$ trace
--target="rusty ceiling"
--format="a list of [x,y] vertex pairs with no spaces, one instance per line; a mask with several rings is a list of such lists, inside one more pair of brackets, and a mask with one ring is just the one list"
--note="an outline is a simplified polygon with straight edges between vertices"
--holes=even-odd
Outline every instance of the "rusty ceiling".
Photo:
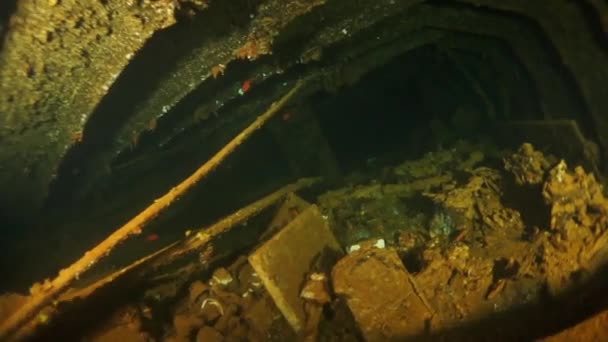
[[[238,1],[172,0],[100,0],[83,3],[73,0],[10,1],[0,20],[3,42],[0,56],[0,206],[4,215],[20,220],[32,218],[59,193],[74,202],[95,193],[113,178],[144,173],[163,166],[169,156],[204,145],[211,132],[244,123],[279,96],[285,87],[301,77],[311,80],[302,98],[321,91],[332,92],[357,82],[360,77],[399,56],[407,55],[421,46],[434,46],[439,51],[465,51],[480,56],[478,62],[497,70],[496,92],[516,92],[522,83],[512,72],[514,65],[523,70],[537,102],[538,118],[575,118],[583,123],[591,137],[595,137],[604,152],[608,146],[608,120],[604,113],[608,98],[608,55],[606,39],[608,5],[602,0],[552,1],[549,7],[544,2],[515,0],[498,1],[484,0],[434,1],[402,0],[354,1],[346,0],[249,0]],[[260,92],[238,94],[244,80],[251,81]]]

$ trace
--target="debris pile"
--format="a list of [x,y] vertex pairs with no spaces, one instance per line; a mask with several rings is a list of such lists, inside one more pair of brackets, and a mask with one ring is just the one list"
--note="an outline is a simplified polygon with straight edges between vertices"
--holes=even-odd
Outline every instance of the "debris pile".
[[[318,195],[316,205],[291,192],[278,208],[256,246],[224,265],[208,271],[207,276],[192,275],[182,288],[169,281],[150,288],[139,302],[125,306],[89,337],[99,341],[126,335],[132,340],[193,341],[247,340],[254,341],[303,339],[309,341],[342,340],[394,340],[441,337],[459,340],[500,334],[504,339],[539,338],[555,331],[550,313],[543,306],[559,302],[562,295],[585,283],[596,269],[608,261],[607,200],[599,183],[581,167],[570,170],[564,160],[555,163],[526,143],[516,153],[487,154],[478,146],[463,144],[452,150],[429,153],[419,160],[406,162],[371,176],[368,184],[354,184]],[[515,197],[520,193],[509,187],[531,189],[547,211],[534,212],[541,218],[532,218],[517,203],[531,200]],[[473,335],[463,327],[485,321]],[[545,323],[531,326],[530,321]]]
[[550,167],[550,163],[541,152],[535,150],[532,145],[528,143],[524,143],[516,153],[504,159],[505,169],[513,174],[517,183],[521,185],[526,184],[532,185],[542,183],[544,179],[545,173]]
[[575,168],[573,172],[568,172],[568,168],[565,161],[561,160],[549,173],[548,178],[544,184],[543,189],[543,196],[545,200],[551,207],[551,229],[567,229],[568,226],[580,224],[584,226],[596,226],[596,224],[604,225],[596,227],[599,231],[605,228],[605,219],[608,212],[608,202],[604,196],[602,187],[595,179],[594,175],[586,173],[581,166]]
[[[448,334],[451,329],[508,311],[513,308],[542,302],[547,289],[554,300],[581,280],[573,275],[585,271],[592,259],[598,265],[597,255],[607,235],[605,227],[606,200],[596,179],[579,167],[571,172],[564,162],[555,163],[526,143],[514,154],[488,157],[476,147],[464,144],[458,149],[429,153],[421,159],[401,164],[372,178],[369,184],[355,184],[319,195],[317,205],[312,205],[292,194],[270,224],[272,233],[249,257],[247,268],[256,271],[246,280],[255,291],[242,289],[233,293],[234,302],[241,302],[246,297],[269,312],[261,315],[275,320],[247,323],[249,340],[255,340],[254,336],[299,337],[309,340],[352,339],[373,341]],[[511,203],[518,203],[509,186],[522,187],[534,186],[540,201],[550,207],[536,215],[550,214],[547,227],[536,227]],[[198,327],[200,333],[229,337],[241,328],[235,322],[229,331],[218,328],[219,316],[232,314],[226,308],[228,300],[224,298],[207,302],[215,322],[213,326]],[[528,332],[523,326],[505,335],[509,337],[537,336],[543,332]],[[247,307],[241,304],[234,312],[241,322],[250,318]],[[479,165],[491,163],[491,158],[504,162],[504,169]],[[489,337],[498,327],[489,325],[484,333]],[[236,283],[242,283],[241,272],[233,271]],[[254,327],[263,329],[252,334]],[[197,315],[205,315],[197,308]]]

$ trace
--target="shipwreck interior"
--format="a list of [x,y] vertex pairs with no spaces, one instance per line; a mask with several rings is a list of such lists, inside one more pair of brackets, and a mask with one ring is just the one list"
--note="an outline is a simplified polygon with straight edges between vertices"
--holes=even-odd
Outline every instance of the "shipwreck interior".
[[0,340],[266,341],[503,340],[589,341],[608,338],[608,306],[606,270],[608,259],[608,200],[604,196],[608,152],[608,3],[601,0],[555,0],[550,2],[510,0],[366,1],[336,0],[99,0],[84,2],[68,0],[9,0],[0,5]]

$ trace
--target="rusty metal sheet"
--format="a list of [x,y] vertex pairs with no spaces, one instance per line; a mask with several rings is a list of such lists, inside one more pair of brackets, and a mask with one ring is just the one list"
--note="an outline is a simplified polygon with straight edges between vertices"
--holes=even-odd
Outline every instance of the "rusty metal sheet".
[[411,278],[395,250],[371,247],[358,250],[351,253],[339,261],[332,271],[332,279],[335,293],[344,298],[366,340],[371,341],[401,340],[408,337],[418,336],[424,333],[427,322],[432,315],[423,298],[418,294]]
[[300,295],[301,286],[305,283],[306,276],[316,257],[327,248],[338,251],[341,249],[327,222],[320,213],[316,205],[311,205],[293,220],[288,225],[255,251],[249,258],[250,263],[259,276],[267,290],[286,319],[297,333],[305,326],[306,317],[303,306],[304,302]]

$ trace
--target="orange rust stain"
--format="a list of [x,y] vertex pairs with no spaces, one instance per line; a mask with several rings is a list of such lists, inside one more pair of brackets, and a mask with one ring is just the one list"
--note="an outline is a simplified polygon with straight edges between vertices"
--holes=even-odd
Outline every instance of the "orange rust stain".
[[212,76],[214,79],[221,75],[223,75],[226,67],[224,64],[219,64],[213,67],[212,66],[211,72]]
[[82,141],[83,137],[83,132],[81,131],[74,131],[76,132],[72,132],[71,139],[73,143],[79,143]]
[[234,52],[235,56],[239,59],[245,59],[254,60],[258,57],[258,53],[256,43],[253,41],[248,41],[245,45],[241,47]]

